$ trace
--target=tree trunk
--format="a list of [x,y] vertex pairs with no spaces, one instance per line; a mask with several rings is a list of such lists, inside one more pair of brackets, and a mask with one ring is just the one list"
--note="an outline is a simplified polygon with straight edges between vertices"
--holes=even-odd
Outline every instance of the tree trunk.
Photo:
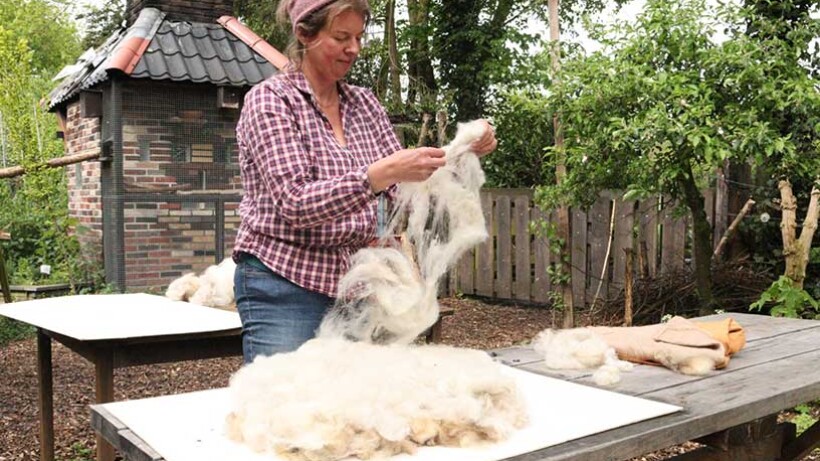
[[[384,101],[387,93],[389,73],[390,66],[389,57],[388,55],[380,64],[375,84],[375,94],[380,101]],[[383,31],[382,41],[382,45],[389,48],[391,30],[394,30],[394,26],[389,28],[387,23],[394,22],[394,12],[392,15],[389,9],[390,5],[386,5],[385,19],[385,23]]]
[[712,290],[711,268],[712,258],[712,231],[705,212],[704,199],[695,182],[694,175],[689,164],[688,170],[685,176],[678,181],[682,188],[685,202],[690,211],[693,223],[693,254],[695,261],[695,276],[696,290],[700,300],[699,315],[709,315],[715,313],[715,302]]
[[429,31],[430,0],[408,0],[409,23],[411,32],[410,37],[410,44],[408,52],[408,73],[409,83],[407,104],[424,103],[429,101],[436,102],[437,85],[430,56]]
[[796,200],[792,190],[792,186],[788,180],[781,180],[778,186],[780,191],[782,216],[781,223],[781,232],[783,243],[783,252],[786,266],[784,275],[791,279],[796,288],[802,289],[806,273],[806,268],[808,264],[812,240],[818,225],[820,190],[817,186],[813,187],[811,197],[806,216],[799,238],[796,236],[797,206]]
[[390,100],[397,108],[402,104],[401,94],[400,71],[395,24],[395,0],[388,0],[386,7],[386,15],[385,34],[387,38],[388,56],[388,64],[390,80],[391,96]]
[[[562,324],[563,328],[574,328],[574,295],[572,289],[572,270],[571,259],[572,237],[570,210],[567,205],[561,205],[557,211],[558,221],[557,235],[563,243],[559,254],[560,256],[561,273],[563,277],[559,285],[562,297],[564,312]],[[553,82],[558,82],[558,73],[560,69],[560,28],[558,12],[559,0],[548,0],[548,5],[550,21],[550,35],[553,78]],[[555,145],[560,153],[564,143],[559,114],[555,112],[553,119]],[[556,168],[556,182],[559,186],[565,179],[566,175],[565,154],[561,153]],[[497,21],[500,16],[496,16]]]

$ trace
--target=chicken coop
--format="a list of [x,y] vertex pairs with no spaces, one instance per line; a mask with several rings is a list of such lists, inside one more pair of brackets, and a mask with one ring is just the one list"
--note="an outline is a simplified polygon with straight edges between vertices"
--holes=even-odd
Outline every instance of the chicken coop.
[[68,156],[98,152],[97,158],[66,167],[70,215],[78,221],[76,232],[85,257],[103,265],[107,282],[124,291],[160,289],[185,272],[199,271],[229,255],[239,223],[238,206],[242,192],[235,130],[245,93],[253,86],[277,72],[287,59],[232,16],[232,1],[129,0],[126,25],[95,50],[90,50],[59,74],[59,83],[49,96],[49,109],[58,115]]

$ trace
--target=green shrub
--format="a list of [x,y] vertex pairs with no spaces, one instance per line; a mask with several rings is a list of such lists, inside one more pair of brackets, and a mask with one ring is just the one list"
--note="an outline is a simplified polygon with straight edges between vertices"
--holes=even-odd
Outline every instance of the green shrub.
[[11,342],[31,337],[35,333],[35,329],[29,325],[0,316],[0,347],[4,347]]
[[544,148],[553,144],[553,122],[552,111],[548,110],[546,98],[534,92],[503,92],[492,108],[491,117],[496,129],[496,136],[499,142],[497,149],[493,154],[485,157],[482,161],[487,180],[487,187],[527,188],[552,182],[554,178],[553,169],[545,163]]
[[756,310],[761,311],[768,307],[772,316],[781,317],[799,318],[820,319],[820,303],[811,297],[809,293],[802,289],[794,286],[792,280],[783,274],[777,281],[773,282],[769,289],[762,293],[761,298],[750,306],[750,310]]

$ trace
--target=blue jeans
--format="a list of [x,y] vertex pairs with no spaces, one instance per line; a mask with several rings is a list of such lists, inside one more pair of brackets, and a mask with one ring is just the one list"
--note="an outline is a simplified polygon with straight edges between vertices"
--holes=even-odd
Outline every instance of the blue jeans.
[[242,336],[244,360],[246,364],[252,362],[257,355],[268,355],[296,350],[304,343],[313,338],[325,313],[334,302],[333,298],[306,289],[295,284],[270,270],[254,256],[242,253],[238,259],[235,275],[235,298],[243,329]]

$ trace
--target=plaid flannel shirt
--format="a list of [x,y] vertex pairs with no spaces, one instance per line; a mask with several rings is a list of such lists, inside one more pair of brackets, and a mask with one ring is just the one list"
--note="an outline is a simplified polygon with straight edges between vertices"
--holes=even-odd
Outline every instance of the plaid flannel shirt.
[[256,86],[248,94],[236,129],[244,194],[239,207],[241,221],[234,247],[234,257],[239,252],[251,253],[275,272],[304,288],[335,297],[339,279],[348,269],[350,256],[375,237],[377,221],[377,197],[371,190],[366,173],[370,164],[402,148],[381,104],[369,90],[339,82],[340,110],[347,147],[342,147],[335,138],[329,121],[319,109],[307,79],[301,72],[279,73]]

